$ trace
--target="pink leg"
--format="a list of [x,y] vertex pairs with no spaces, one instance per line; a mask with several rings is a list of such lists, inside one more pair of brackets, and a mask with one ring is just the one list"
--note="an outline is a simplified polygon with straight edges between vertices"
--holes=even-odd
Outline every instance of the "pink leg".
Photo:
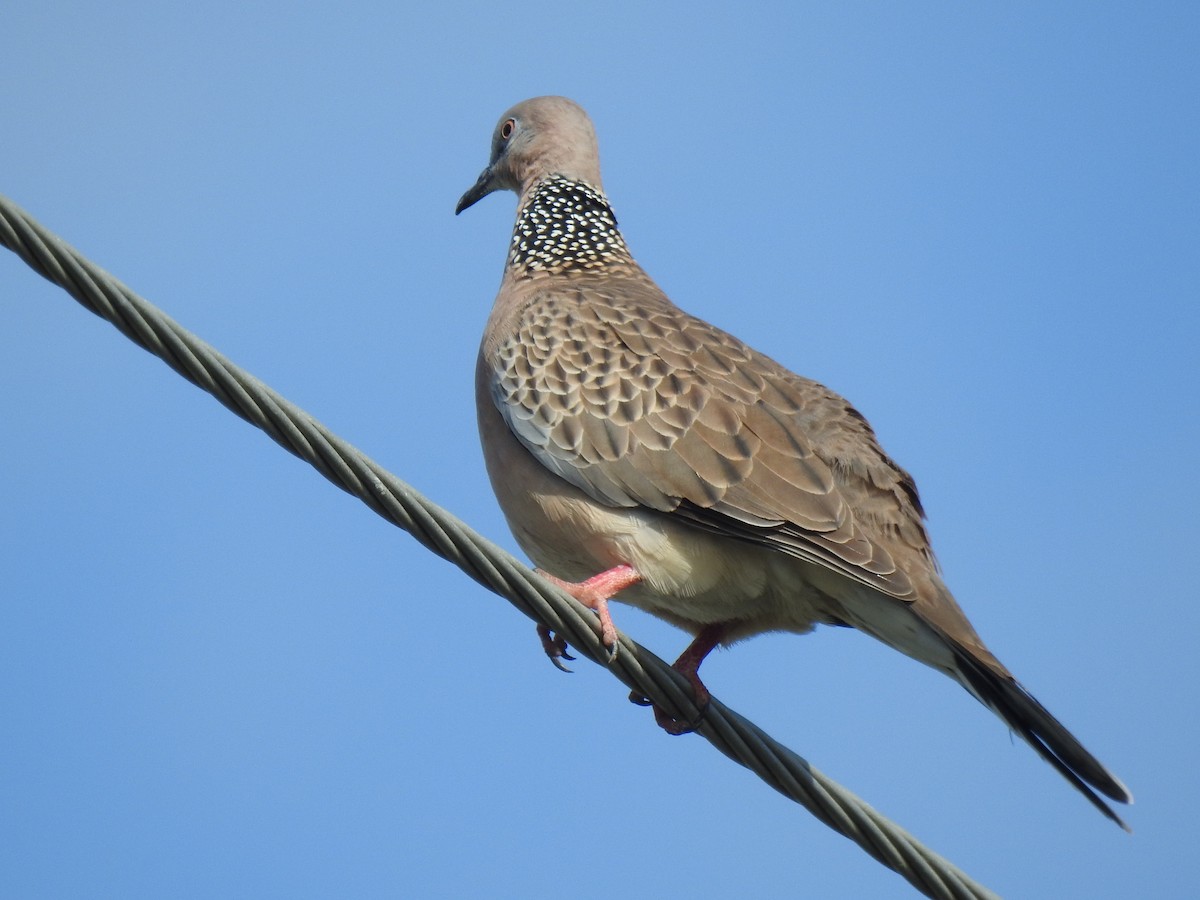
[[[609,662],[615,659],[618,645],[617,634],[608,605],[608,600],[618,592],[642,581],[641,576],[629,565],[621,564],[579,583],[569,582],[538,569],[540,575],[563,589],[581,603],[596,612],[600,621],[602,642],[610,651]],[[558,635],[553,635],[543,626],[539,626],[538,633],[547,654],[558,668],[566,668],[558,662],[560,657],[570,658],[565,652],[566,642]]]

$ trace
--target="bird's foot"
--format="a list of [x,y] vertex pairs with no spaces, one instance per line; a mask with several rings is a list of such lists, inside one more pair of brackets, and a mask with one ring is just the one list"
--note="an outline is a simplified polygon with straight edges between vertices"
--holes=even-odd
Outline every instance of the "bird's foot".
[[[610,665],[616,658],[619,646],[617,633],[607,601],[618,592],[641,581],[641,576],[630,566],[622,564],[598,574],[582,582],[568,582],[538,568],[538,574],[560,587],[586,607],[596,612],[600,622],[602,643],[609,652],[607,661]],[[539,626],[538,631],[544,649],[556,667],[569,671],[560,663],[560,658],[572,659],[564,652],[566,645],[565,640],[559,635],[552,635],[549,629]]]
[[667,733],[676,736],[690,733],[696,730],[703,720],[711,700],[711,694],[695,672],[689,673],[684,672],[692,687],[694,703],[699,711],[694,719],[684,721],[676,719],[635,691],[630,693],[629,700],[638,705],[652,708],[657,725]]
[[694,702],[698,710],[696,717],[689,721],[679,721],[635,691],[629,695],[630,701],[636,704],[653,708],[656,723],[669,734],[680,735],[692,732],[700,725],[710,704],[711,694],[699,677],[698,668],[706,657],[725,637],[729,627],[724,622],[704,626],[672,666],[677,671],[687,679],[692,688]]

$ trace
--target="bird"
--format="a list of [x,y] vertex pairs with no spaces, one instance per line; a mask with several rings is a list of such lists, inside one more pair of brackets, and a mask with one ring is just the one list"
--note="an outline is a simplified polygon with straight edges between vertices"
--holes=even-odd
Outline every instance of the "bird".
[[[540,572],[598,614],[602,641],[613,655],[618,645],[609,599],[629,603],[681,628],[694,637],[673,666],[689,680],[701,710],[711,697],[698,669],[710,651],[766,632],[808,633],[819,625],[853,627],[954,679],[1008,725],[1108,818],[1129,829],[1103,798],[1131,804],[1129,790],[1023,687],[982,641],[941,578],[915,481],[883,450],[867,420],[847,400],[675,305],[633,258],[602,185],[596,131],[585,109],[566,97],[544,96],[518,103],[501,116],[492,134],[489,163],[456,205],[456,216],[496,190],[518,194],[517,214],[500,286],[480,344],[475,379],[477,423],[488,476],[514,538]],[[570,657],[564,638],[539,625],[542,646],[557,666]],[[655,719],[669,733],[681,734],[697,726],[655,710]]]

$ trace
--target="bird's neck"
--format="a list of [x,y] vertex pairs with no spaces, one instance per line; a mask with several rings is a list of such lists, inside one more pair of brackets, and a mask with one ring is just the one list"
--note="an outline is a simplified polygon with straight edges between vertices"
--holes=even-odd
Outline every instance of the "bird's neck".
[[604,194],[583,182],[570,180],[561,176],[551,176],[535,185],[520,208],[513,234],[507,265],[514,272],[556,272],[568,269],[594,269],[631,260],[627,246],[617,226],[616,218]]

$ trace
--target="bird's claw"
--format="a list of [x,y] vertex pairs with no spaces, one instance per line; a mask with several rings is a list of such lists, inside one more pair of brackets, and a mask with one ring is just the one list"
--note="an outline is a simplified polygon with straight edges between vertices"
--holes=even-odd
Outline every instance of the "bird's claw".
[[537,625],[537,632],[544,651],[554,666],[561,671],[569,673],[574,671],[564,664],[562,660],[574,661],[576,659],[567,650],[568,646],[566,640],[559,634],[554,633],[547,626]]
[[[544,651],[554,666],[564,672],[571,673],[573,670],[564,664],[562,660],[573,661],[577,659],[568,652],[568,645],[565,638],[543,625],[537,625],[537,632]],[[611,665],[617,658],[619,646],[619,642],[614,632],[610,638],[606,633],[603,638],[607,652],[605,662]]]
[[607,651],[606,663],[611,666],[617,659],[619,647],[619,642],[614,633],[611,645],[605,640],[605,647]]

